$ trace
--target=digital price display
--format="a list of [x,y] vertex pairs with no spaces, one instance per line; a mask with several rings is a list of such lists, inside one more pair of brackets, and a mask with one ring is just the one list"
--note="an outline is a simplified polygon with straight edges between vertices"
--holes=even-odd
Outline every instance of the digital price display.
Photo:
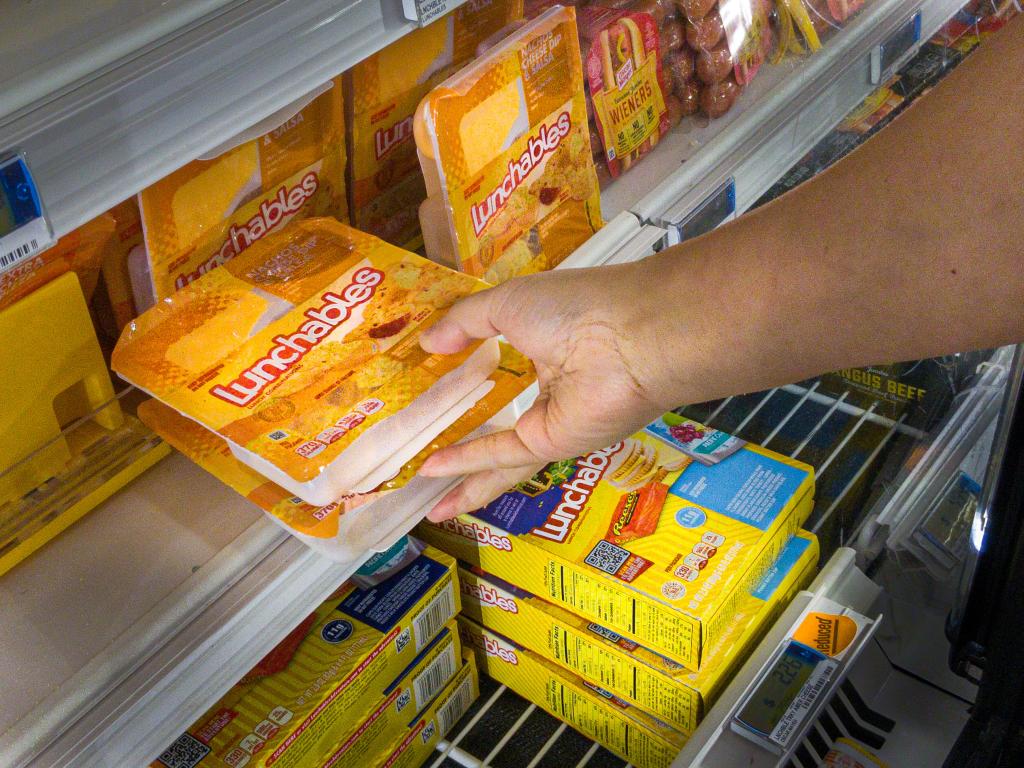
[[820,652],[798,642],[789,642],[757,684],[735,717],[735,723],[752,734],[775,745],[785,748],[797,731],[798,727],[817,699],[827,688],[827,684],[839,664]]
[[694,238],[711,231],[734,216],[736,212],[736,188],[734,179],[730,178],[703,201],[681,221],[673,226],[675,238],[670,245],[685,241]]
[[52,232],[46,220],[37,190],[25,160],[19,154],[0,159],[0,273],[10,268],[50,245],[53,241]]

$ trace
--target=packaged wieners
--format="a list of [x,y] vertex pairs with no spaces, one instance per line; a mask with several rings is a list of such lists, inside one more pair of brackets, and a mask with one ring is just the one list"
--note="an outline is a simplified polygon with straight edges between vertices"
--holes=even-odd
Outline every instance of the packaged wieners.
[[475,62],[433,89],[421,103],[414,118],[414,134],[429,197],[419,211],[426,249],[429,257],[494,282],[554,267],[601,226],[598,183],[592,158],[574,9],[555,7],[539,16],[481,55]]
[[313,549],[333,559],[347,562],[364,555],[367,550],[411,526],[429,507],[430,501],[437,498],[454,484],[447,478],[427,478],[416,474],[428,454],[494,425],[512,425],[512,416],[504,417],[508,404],[535,380],[533,368],[525,358],[507,345],[502,344],[500,366],[488,377],[489,391],[422,450],[410,459],[397,455],[384,465],[387,477],[374,489],[364,493],[348,494],[325,506],[309,504],[267,479],[234,457],[226,440],[153,398],[138,406],[138,417],[171,446],[266,512],[268,516]]
[[487,379],[500,361],[497,340],[483,341],[456,355],[430,355],[421,350],[418,337],[456,300],[487,285],[329,219],[307,219],[269,236],[145,313],[126,328],[113,353],[112,368],[124,378],[227,440],[236,458],[306,502],[324,507],[349,492],[372,490],[401,466],[387,469],[396,453],[410,459],[488,391]]
[[345,583],[239,681],[152,764],[154,768],[178,765],[173,760],[186,754],[197,768],[252,765],[292,768],[316,764],[371,717],[376,751],[380,751],[419,710],[427,704],[456,672],[460,653],[452,619],[460,608],[452,560],[429,547],[411,562],[371,588],[358,588],[352,581]]
[[495,577],[460,564],[458,581],[462,596],[463,614],[532,652],[567,669],[595,685],[656,716],[683,733],[691,735],[752,644],[817,570],[818,544],[813,534],[801,531],[788,542],[775,564],[750,592],[738,602],[735,614],[715,645],[708,652],[700,672],[693,673],[660,654],[554,604],[545,601]]
[[813,468],[670,413],[626,440],[579,458],[554,463],[481,510],[437,525],[421,525],[420,536],[460,559],[544,599],[562,606],[698,672],[704,651],[713,645],[733,616],[738,603],[777,558],[786,542],[806,519],[813,506]]

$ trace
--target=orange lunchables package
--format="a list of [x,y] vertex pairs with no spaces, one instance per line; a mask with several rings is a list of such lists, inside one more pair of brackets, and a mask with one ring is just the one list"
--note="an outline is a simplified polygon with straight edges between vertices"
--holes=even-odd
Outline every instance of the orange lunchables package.
[[487,392],[486,381],[500,360],[497,339],[477,343],[458,355],[429,355],[419,346],[419,337],[456,299],[486,287],[485,283],[436,264],[329,218],[302,219],[261,241],[141,315],[125,329],[112,355],[112,368],[124,378],[227,440],[236,458],[305,501],[323,506],[352,491],[369,491],[381,482],[380,472],[398,455],[414,456],[445,428],[445,420],[462,414]]
[[91,297],[98,280],[103,252],[114,233],[115,223],[111,215],[103,214],[64,236],[48,248],[22,260],[12,260],[10,264],[0,263],[0,309],[9,306],[66,272],[73,271],[77,275],[87,302]]
[[599,135],[610,175],[615,178],[654,148],[659,140],[670,128],[661,60],[665,53],[661,50],[658,25],[649,13],[627,12],[595,6],[580,10],[581,37],[586,43],[585,67]]
[[419,105],[414,123],[414,133],[429,198],[419,211],[428,256],[494,283],[514,276],[549,269],[560,262],[601,227],[599,190],[592,158],[574,9],[554,7],[506,38],[466,68],[435,88]]
[[[145,242],[145,257],[129,262],[137,310],[142,311],[246,250],[268,234],[277,230],[295,218],[329,215],[342,220],[348,219],[344,181],[345,147],[341,85],[339,77],[253,128],[143,190],[138,197]],[[269,125],[275,127],[261,135],[251,135]]]

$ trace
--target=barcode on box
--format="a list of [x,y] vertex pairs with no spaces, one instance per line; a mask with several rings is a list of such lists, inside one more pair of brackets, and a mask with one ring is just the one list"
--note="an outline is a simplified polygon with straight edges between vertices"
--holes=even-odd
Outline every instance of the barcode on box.
[[448,733],[467,711],[473,699],[472,688],[472,676],[468,675],[459,685],[449,698],[447,702],[438,709],[437,720],[440,727],[440,733],[442,737]]
[[416,642],[416,651],[418,652],[430,642],[437,634],[445,623],[454,616],[455,608],[453,584],[450,579],[443,589],[426,605],[419,611],[413,619],[413,626]]
[[0,272],[12,267],[33,254],[38,250],[39,246],[38,240],[34,238],[17,247],[0,255]]
[[157,758],[157,762],[169,768],[194,768],[211,752],[211,748],[186,732],[174,742]]
[[456,671],[455,644],[451,641],[447,648],[442,652],[424,669],[413,679],[413,688],[417,705],[417,710],[421,709],[437,695],[454,675]]

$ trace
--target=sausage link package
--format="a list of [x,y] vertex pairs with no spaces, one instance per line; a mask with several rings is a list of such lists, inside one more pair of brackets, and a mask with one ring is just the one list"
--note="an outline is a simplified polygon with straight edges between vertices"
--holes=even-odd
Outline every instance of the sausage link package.
[[419,346],[419,336],[457,299],[487,286],[479,280],[448,269],[329,219],[306,219],[256,243],[240,255],[144,313],[125,329],[114,351],[111,365],[122,377],[225,439],[237,459],[308,503],[324,507],[351,491],[373,490],[490,390],[487,379],[499,363],[499,343],[493,339],[474,345],[459,355],[430,355]]
[[104,252],[114,233],[115,223],[111,215],[103,214],[57,240],[52,246],[23,260],[15,260],[9,264],[0,264],[0,309],[10,306],[39,288],[67,272],[74,272],[77,276],[87,303],[96,287]]
[[558,264],[601,226],[599,189],[592,159],[574,9],[554,7],[488,50],[472,64],[432,90],[420,104],[414,122],[415,139],[429,199],[419,210],[427,254],[433,259],[494,282],[550,268]]
[[495,577],[460,564],[458,581],[462,593],[463,615],[522,646],[541,657],[566,668],[591,683],[655,716],[685,734],[692,734],[749,649],[799,590],[812,580],[818,561],[818,543],[813,534],[801,531],[789,540],[776,562],[750,592],[739,601],[734,616],[708,654],[700,672],[690,672],[660,654]]
[[463,647],[463,666],[445,689],[409,727],[389,749],[376,760],[381,768],[419,768],[433,755],[438,742],[445,737],[468,710],[470,706],[479,696],[479,683],[475,655],[468,649]]
[[522,0],[473,0],[426,26],[415,30],[354,66],[345,76],[349,156],[349,180],[352,224],[393,244],[413,249],[419,246],[419,226],[417,211],[426,194],[415,151],[412,126],[416,107],[429,90],[472,58],[479,43],[522,16]]
[[814,483],[812,467],[669,413],[626,440],[576,459],[552,463],[481,510],[437,525],[420,525],[420,536],[458,559],[591,620],[698,672],[705,652],[720,638],[746,592],[761,578],[812,510]]
[[345,138],[340,77],[322,86],[320,94],[271,131],[226,149],[216,148],[214,156],[193,161],[142,191],[138,198],[145,239],[145,256],[131,262],[136,307],[140,312],[231,259],[297,217],[326,216],[348,220],[344,179]]
[[473,649],[481,672],[566,723],[586,737],[595,741],[637,768],[668,768],[687,741],[685,736],[661,721],[600,688],[589,684],[576,675],[546,660],[497,633],[485,628],[463,615],[457,619],[464,646]]
[[507,345],[502,345],[500,366],[489,376],[490,390],[464,414],[403,466],[398,464],[393,475],[369,492],[347,495],[325,506],[309,505],[236,459],[225,440],[155,399],[146,401],[138,406],[139,418],[170,445],[266,512],[273,520],[316,551],[335,560],[350,561],[408,527],[429,508],[429,502],[443,494],[453,483],[450,479],[417,477],[418,468],[430,453],[484,429],[486,424],[501,421],[502,410],[534,381],[535,377],[528,361]]
[[347,581],[237,683],[152,764],[153,768],[165,768],[182,754],[193,756],[192,765],[203,768],[254,764],[292,768],[314,764],[371,717],[374,751],[380,751],[420,708],[424,707],[456,672],[460,649],[453,619],[459,608],[453,561],[429,547],[413,561],[368,590]]

